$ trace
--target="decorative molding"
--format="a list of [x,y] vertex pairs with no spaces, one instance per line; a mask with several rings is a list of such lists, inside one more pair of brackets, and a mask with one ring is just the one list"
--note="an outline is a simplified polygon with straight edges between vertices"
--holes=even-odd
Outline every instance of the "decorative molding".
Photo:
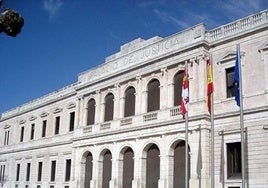
[[35,116],[31,116],[29,119],[29,121],[33,121],[34,120],[38,118]]
[[71,109],[76,107],[76,104],[73,102],[72,102],[68,104],[67,109]]
[[26,121],[27,120],[21,119],[19,122],[19,124],[24,124]]
[[4,126],[4,129],[7,129],[11,127],[11,125],[7,124]]
[[40,115],[41,118],[46,117],[50,114],[46,112],[42,112]]
[[[220,63],[222,64],[230,61],[235,59],[236,55],[236,51],[228,51],[226,52],[225,52],[217,62],[217,64],[221,64]],[[242,56],[246,55],[245,54],[245,52],[241,51],[240,54]]]
[[43,158],[45,156],[41,154],[40,154],[35,157],[37,158]]
[[64,109],[58,107],[52,112],[55,114],[60,112]]
[[268,50],[268,41],[267,41],[264,43],[260,46],[259,46],[258,50],[260,53],[264,51]]

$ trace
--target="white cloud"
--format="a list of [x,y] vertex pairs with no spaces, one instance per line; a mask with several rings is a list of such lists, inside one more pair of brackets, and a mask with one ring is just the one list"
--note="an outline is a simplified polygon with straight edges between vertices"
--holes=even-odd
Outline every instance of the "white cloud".
[[63,5],[63,4],[62,0],[44,0],[43,5],[44,10],[48,12],[50,18],[53,18],[55,15],[60,9]]
[[158,17],[160,19],[165,23],[171,22],[172,23],[180,27],[185,28],[189,27],[189,23],[186,21],[179,20],[178,18],[172,16],[168,13],[163,11],[157,10],[159,9],[154,9],[154,12]]

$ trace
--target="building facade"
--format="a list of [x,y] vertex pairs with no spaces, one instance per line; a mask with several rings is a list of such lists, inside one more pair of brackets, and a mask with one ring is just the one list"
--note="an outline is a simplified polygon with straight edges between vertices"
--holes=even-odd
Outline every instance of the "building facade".
[[[240,44],[242,70],[244,110],[245,166],[246,187],[263,188],[268,187],[268,49],[268,9],[258,13],[208,31],[203,23],[165,38],[156,37],[146,40],[139,38],[120,47],[120,51],[106,58],[104,63],[79,75],[76,83],[3,113],[0,120],[0,182],[4,188],[184,188],[185,180],[185,147],[189,148],[189,188],[211,188],[211,125],[206,103],[207,76],[206,67],[207,60],[212,57],[215,90],[214,94],[215,164],[215,188],[241,188],[241,147],[239,107],[235,103],[233,82],[236,44]],[[185,122],[180,112],[180,105],[183,71],[186,63],[188,64],[189,78],[189,105],[188,146],[185,145]]]

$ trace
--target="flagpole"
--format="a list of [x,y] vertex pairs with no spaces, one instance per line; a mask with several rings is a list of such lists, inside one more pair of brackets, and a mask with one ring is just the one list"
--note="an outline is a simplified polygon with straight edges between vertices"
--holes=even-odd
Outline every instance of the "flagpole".
[[[188,188],[189,187],[188,182],[189,177],[188,176],[189,169],[188,162],[189,159],[188,154],[189,153],[188,148],[188,113],[189,109],[186,110],[185,119],[185,188]],[[188,82],[188,65],[187,61],[185,61],[185,64],[186,76]]]
[[[215,153],[214,148],[215,147],[214,140],[214,92],[212,92],[209,97],[210,97],[211,100],[210,105],[210,113],[211,129],[211,188],[214,188],[215,186],[215,170],[214,166],[216,165],[214,165],[215,155],[214,157]],[[213,78],[213,65],[212,56],[210,53],[210,62],[212,78]]]
[[242,188],[245,188],[245,151],[244,134],[244,125],[243,108],[243,103],[242,86],[242,79],[241,62],[240,50],[240,46],[241,45],[237,44],[237,48],[239,61],[238,60],[239,74],[239,89],[240,111],[240,125],[241,143],[241,156],[242,178]]

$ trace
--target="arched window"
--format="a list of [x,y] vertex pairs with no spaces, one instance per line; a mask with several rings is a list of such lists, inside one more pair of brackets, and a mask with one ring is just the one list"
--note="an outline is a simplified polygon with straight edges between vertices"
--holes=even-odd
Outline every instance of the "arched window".
[[106,95],[105,100],[105,110],[104,121],[109,121],[113,120],[114,108],[114,95],[111,93],[110,93]]
[[132,116],[135,115],[135,88],[133,87],[128,87],[125,92],[125,102],[124,113],[124,117]]
[[131,188],[132,186],[132,181],[134,177],[134,153],[133,151],[130,147],[124,152],[123,157],[123,187],[126,188]]
[[95,107],[96,103],[94,99],[90,99],[87,105],[87,125],[91,125],[95,123]]
[[160,90],[159,85],[160,87],[160,82],[156,79],[154,79],[150,81],[148,85],[148,90],[147,107],[147,112],[155,111],[160,109]]
[[110,151],[108,150],[104,153],[103,157],[103,161],[102,176],[102,188],[109,188],[109,183],[111,179],[112,171],[112,155]]
[[92,176],[93,164],[92,165],[93,161],[93,158],[91,153],[90,152],[86,155],[85,160],[85,184],[84,182],[85,187],[90,188],[90,181],[92,180]]
[[159,147],[158,149],[157,145],[153,144],[148,150],[147,152],[146,167],[146,188],[153,188],[158,187],[158,183],[160,176],[160,157],[159,159],[160,154]]
[[177,73],[174,77],[174,106],[179,106],[181,101],[182,95],[181,97],[182,92],[182,88],[183,76],[183,71],[181,71]]
[[[174,160],[173,169],[174,167],[173,174],[174,179],[173,186],[175,188],[184,188],[185,186],[185,173],[181,173],[181,172],[185,172],[185,141],[179,141],[181,142],[177,143],[174,149]],[[190,155],[188,155],[188,160],[189,158],[188,165],[190,168]],[[188,177],[190,177],[190,169],[188,172]],[[188,147],[189,151],[191,150]]]

